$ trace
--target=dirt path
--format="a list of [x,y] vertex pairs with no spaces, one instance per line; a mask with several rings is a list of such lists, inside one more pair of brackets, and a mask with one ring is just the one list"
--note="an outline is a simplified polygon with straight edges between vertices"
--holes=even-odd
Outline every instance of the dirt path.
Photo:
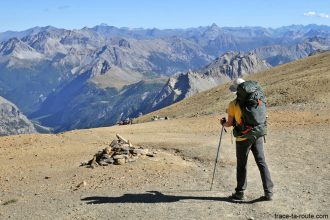
[[[160,121],[129,126],[119,126],[87,130],[73,131],[56,135],[25,135],[0,138],[0,201],[0,219],[153,219],[247,219],[251,217],[255,219],[275,219],[275,214],[329,214],[330,200],[329,190],[330,182],[329,172],[330,164],[329,136],[330,128],[326,120],[327,114],[318,115],[322,119],[306,123],[300,123],[293,130],[289,123],[290,115],[283,119],[282,109],[271,110],[270,130],[265,149],[266,157],[275,185],[274,201],[270,202],[257,201],[263,192],[259,173],[251,154],[249,159],[247,200],[242,203],[235,203],[227,199],[235,187],[235,147],[231,142],[229,133],[224,134],[221,151],[221,162],[218,167],[213,191],[209,191],[219,134],[218,116],[207,116],[166,121]],[[146,147],[158,153],[156,157],[141,158],[135,162],[120,166],[99,167],[92,169],[79,166],[81,162],[89,160],[95,153],[108,145],[115,136],[116,132],[129,139],[135,144]],[[310,113],[297,111],[291,117],[308,118]],[[83,181],[87,182],[85,186],[77,187]]]

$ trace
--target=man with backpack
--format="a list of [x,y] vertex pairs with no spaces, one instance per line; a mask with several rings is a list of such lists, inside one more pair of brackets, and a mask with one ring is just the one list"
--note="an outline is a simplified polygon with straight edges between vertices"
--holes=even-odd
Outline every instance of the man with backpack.
[[254,156],[257,165],[259,169],[263,185],[264,193],[263,199],[268,201],[272,200],[273,192],[273,182],[272,182],[269,170],[265,161],[263,146],[264,138],[267,132],[265,96],[263,91],[258,82],[252,81],[246,81],[241,78],[236,78],[230,88],[231,91],[236,93],[237,96],[235,100],[231,101],[227,110],[228,115],[228,119],[222,117],[221,122],[222,126],[227,127],[234,126],[233,134],[236,138],[237,175],[237,186],[235,189],[235,193],[232,194],[231,198],[238,200],[244,200],[244,191],[247,186],[247,164],[249,151],[251,150]]

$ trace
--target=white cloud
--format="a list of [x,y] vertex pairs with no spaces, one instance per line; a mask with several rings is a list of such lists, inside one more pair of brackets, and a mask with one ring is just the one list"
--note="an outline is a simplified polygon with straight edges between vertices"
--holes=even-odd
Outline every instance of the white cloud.
[[311,11],[304,13],[304,16],[316,16],[316,12],[312,11]]
[[318,14],[318,16],[322,18],[327,18],[328,20],[329,16],[330,15],[323,13]]
[[329,19],[330,17],[328,14],[324,13],[317,13],[314,11],[311,11],[304,13],[304,16],[313,17],[317,16],[317,17]]

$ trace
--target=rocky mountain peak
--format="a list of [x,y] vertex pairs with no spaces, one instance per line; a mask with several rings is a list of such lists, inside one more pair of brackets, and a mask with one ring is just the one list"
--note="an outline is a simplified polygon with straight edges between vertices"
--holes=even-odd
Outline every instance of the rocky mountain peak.
[[27,37],[21,39],[25,42],[25,43],[29,45],[33,48],[40,53],[41,53],[50,58],[54,57],[55,55],[59,53],[66,54],[68,50],[60,43],[60,41],[68,32],[69,31],[64,31],[60,29],[59,30],[55,30],[51,29],[50,31],[42,31],[36,34],[27,36]]
[[35,129],[33,124],[25,117],[17,107],[17,106],[0,96],[0,136],[7,135],[11,135],[29,133],[36,133],[36,129]]
[[[13,58],[21,60],[29,60],[29,61],[43,58],[43,55],[39,53],[34,49],[24,42],[16,38],[11,38],[11,39],[5,42],[0,43],[0,56],[4,56],[4,60],[9,60]],[[8,67],[15,65],[14,62],[10,62],[7,66]]]
[[29,47],[29,46],[25,44],[20,40],[16,38],[12,38],[7,41],[0,44],[0,51],[1,55],[8,55],[12,54],[15,50],[25,50],[30,51],[33,49]]
[[210,30],[220,30],[220,28],[216,23],[212,23],[211,27],[210,25]]
[[271,67],[267,62],[258,58],[255,53],[231,52],[227,52],[204,68],[197,71],[189,71],[170,78],[162,90],[156,98],[153,104],[153,109],[159,109],[193,95],[224,83],[232,79],[246,75],[251,74],[267,69]]
[[120,39],[118,43],[119,47],[130,48],[131,48],[131,46],[128,40],[124,39]]
[[203,34],[203,36],[208,38],[209,39],[215,39],[220,36],[222,32],[223,33],[222,29],[214,23],[212,25],[207,28]]
[[241,52],[231,52],[233,51],[225,53],[203,69],[201,72],[206,73],[219,70],[224,73],[232,79],[238,77],[248,74],[261,71],[265,69],[272,67],[262,60],[257,57],[256,53],[252,52],[247,53]]
[[105,60],[101,59],[99,59],[93,66],[91,70],[91,76],[90,76],[91,78],[97,75],[103,75],[107,73],[111,68],[111,66],[109,62]]

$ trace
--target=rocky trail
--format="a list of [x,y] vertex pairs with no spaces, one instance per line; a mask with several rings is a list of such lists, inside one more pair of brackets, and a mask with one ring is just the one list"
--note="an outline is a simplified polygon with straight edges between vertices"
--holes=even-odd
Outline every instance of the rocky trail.
[[[1,137],[0,157],[1,161],[0,172],[1,199],[0,219],[274,219],[276,214],[328,214],[330,179],[328,173],[330,167],[329,148],[325,143],[329,143],[329,126],[309,125],[309,130],[302,125],[294,130],[287,128],[284,122],[272,123],[277,118],[275,113],[270,123],[270,131],[265,147],[266,157],[275,185],[274,201],[269,202],[259,201],[262,191],[260,175],[251,155],[249,159],[247,200],[240,203],[233,202],[227,198],[235,188],[235,149],[229,133],[224,134],[220,158],[212,191],[210,191],[210,185],[220,130],[216,116],[206,116],[187,119],[180,119],[106,128],[73,131],[55,135],[26,135]],[[98,166],[93,169],[79,166],[81,162],[89,160],[97,150],[107,147],[116,136],[118,132],[135,144],[156,153],[154,157],[144,156],[135,161],[121,165]]]

